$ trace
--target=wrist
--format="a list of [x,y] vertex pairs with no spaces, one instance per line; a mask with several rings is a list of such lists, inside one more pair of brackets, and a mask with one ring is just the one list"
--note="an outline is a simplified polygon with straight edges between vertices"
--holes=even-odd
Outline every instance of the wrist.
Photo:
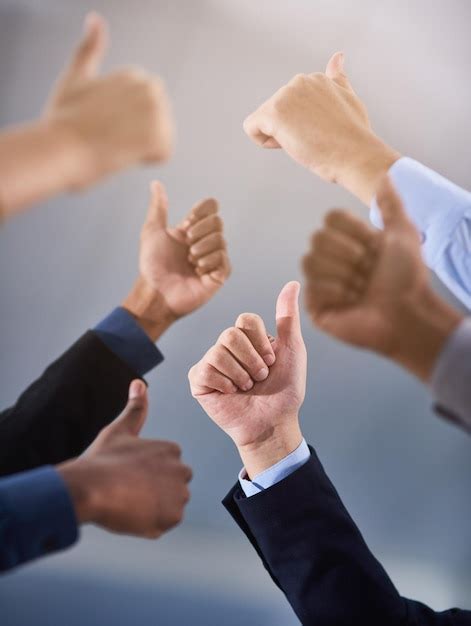
[[296,415],[289,420],[285,420],[289,425],[277,427],[268,435],[260,438],[256,441],[242,445],[238,445],[238,451],[248,476],[252,479],[277,463],[286,457],[299,447],[303,438],[299,424],[298,416]]
[[431,288],[427,287],[425,291],[413,297],[400,299],[394,309],[391,327],[395,329],[395,337],[391,344],[392,348],[388,355],[393,360],[410,371],[426,384],[429,382],[435,366],[447,340],[464,318],[463,314],[457,311],[435,293]]
[[178,318],[168,307],[161,293],[151,288],[141,276],[136,281],[132,289],[122,304],[122,305],[134,318],[139,325],[154,343]]
[[94,477],[90,475],[90,469],[86,461],[82,459],[76,459],[63,463],[56,468],[66,485],[73,504],[77,520],[79,524],[92,522],[95,520],[97,511],[97,499],[94,493]]
[[350,159],[345,161],[336,181],[358,198],[369,207],[376,193],[379,184],[382,178],[396,161],[401,158],[401,154],[387,145],[371,131],[366,131],[360,135],[355,143],[355,149]]
[[64,191],[73,191],[82,188],[86,183],[90,177],[88,170],[90,169],[89,164],[88,148],[81,140],[70,124],[63,120],[51,118],[47,118],[38,122],[38,127],[44,135],[45,141],[49,145],[54,146],[58,158],[54,165],[62,183]]

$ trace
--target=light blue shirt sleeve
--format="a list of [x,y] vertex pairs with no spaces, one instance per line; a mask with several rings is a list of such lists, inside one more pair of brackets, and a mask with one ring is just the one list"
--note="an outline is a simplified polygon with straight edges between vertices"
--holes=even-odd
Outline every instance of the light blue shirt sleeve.
[[143,376],[163,361],[163,355],[135,320],[131,314],[121,307],[117,307],[93,329],[95,333],[103,343],[123,361],[129,365],[139,376]]
[[[407,212],[419,231],[421,236],[424,260],[455,296],[471,310],[471,193],[461,188],[437,173],[411,158],[405,157],[395,162],[389,171],[392,180],[405,205]],[[373,199],[369,218],[375,226],[382,228],[381,216],[375,199]]]
[[456,329],[447,341],[438,359],[431,378],[431,387],[435,402],[435,408],[440,415],[454,422],[471,433],[471,318],[466,318]]
[[308,461],[311,453],[304,438],[300,445],[294,451],[274,465],[255,477],[251,480],[247,479],[247,474],[244,467],[239,474],[239,482],[246,496],[250,497],[274,485],[293,473]]

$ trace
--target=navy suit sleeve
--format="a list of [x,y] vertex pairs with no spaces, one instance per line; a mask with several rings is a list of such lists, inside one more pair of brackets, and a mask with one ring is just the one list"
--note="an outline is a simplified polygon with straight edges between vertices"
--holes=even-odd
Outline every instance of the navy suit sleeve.
[[272,578],[284,593],[302,623],[311,626],[388,626],[409,625],[446,626],[471,625],[471,612],[456,610],[436,613],[424,605],[401,597],[381,565],[372,554],[329,479],[315,453],[312,449],[309,461],[285,479],[258,494],[246,498],[238,483],[225,498],[224,505],[255,548]]
[[114,419],[126,404],[129,385],[134,378],[139,378],[139,374],[127,363],[113,352],[94,332],[88,331],[58,359],[50,365],[40,377],[22,393],[15,405],[0,413],[0,476],[15,473],[43,465],[55,465],[79,454],[92,442],[100,430]]
[[0,571],[5,571],[23,563],[70,546],[77,540],[78,532],[74,509],[65,484],[59,474],[52,467],[45,467],[0,479]]

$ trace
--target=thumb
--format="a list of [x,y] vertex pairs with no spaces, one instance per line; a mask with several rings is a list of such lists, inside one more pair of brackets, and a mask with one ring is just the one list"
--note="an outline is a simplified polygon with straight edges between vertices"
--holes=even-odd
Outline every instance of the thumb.
[[401,199],[399,195],[396,191],[389,176],[386,173],[382,178],[379,184],[376,196],[376,201],[381,213],[385,229],[406,227],[410,225],[409,219],[406,213]]
[[150,188],[151,194],[148,212],[146,221],[154,223],[163,229],[167,227],[168,215],[168,199],[165,188],[159,181],[152,181]]
[[278,297],[276,307],[276,322],[278,338],[284,343],[291,343],[295,340],[302,339],[298,298],[299,300],[300,284],[296,281],[290,281],[282,289]]
[[138,436],[144,424],[147,417],[148,407],[148,403],[147,388],[145,384],[142,380],[136,379],[131,382],[129,389],[128,401],[126,406],[122,412],[112,423],[109,428],[113,434],[128,434]]
[[65,81],[70,82],[80,80],[87,78],[91,78],[97,75],[100,66],[108,43],[108,36],[107,25],[103,17],[96,13],[91,12],[86,16],[84,26],[84,34],[81,42],[73,55],[68,68],[65,73]]
[[328,77],[339,85],[353,92],[353,89],[346,74],[344,70],[344,62],[345,56],[343,52],[336,52],[330,59],[327,65],[325,74],[326,72],[327,78]]

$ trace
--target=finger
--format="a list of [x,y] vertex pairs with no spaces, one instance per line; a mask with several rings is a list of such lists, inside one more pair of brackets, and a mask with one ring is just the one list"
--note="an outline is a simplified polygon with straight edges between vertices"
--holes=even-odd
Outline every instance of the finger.
[[243,367],[229,350],[220,344],[218,344],[210,349],[205,358],[206,362],[219,372],[229,379],[237,387],[244,391],[248,391],[253,388],[254,383],[248,372]]
[[305,305],[308,311],[312,314],[317,314],[328,308],[336,308],[353,304],[358,300],[358,294],[354,291],[349,289],[342,283],[338,281],[318,279],[307,284],[305,291]]
[[274,128],[273,121],[266,112],[267,107],[263,105],[260,109],[250,115],[244,120],[243,127],[246,134],[258,145],[265,148],[281,148],[274,135]]
[[376,196],[376,200],[382,216],[385,229],[392,228],[410,228],[412,225],[406,213],[401,199],[399,195],[396,191],[389,176],[385,175],[380,182]]
[[302,342],[302,335],[301,330],[298,298],[299,300],[300,284],[296,281],[291,281],[286,284],[281,291],[278,297],[276,307],[276,322],[278,338],[282,343],[289,344],[301,340]]
[[96,13],[92,12],[86,16],[84,28],[84,35],[82,40],[74,54],[65,72],[64,81],[75,81],[93,77],[97,74],[103,58],[108,42],[108,34],[107,25],[103,17]]
[[260,382],[266,379],[269,373],[268,367],[247,336],[241,328],[232,327],[224,331],[220,336],[217,343],[224,346],[237,360],[242,366],[245,371],[249,373],[250,377],[254,380]]
[[343,52],[336,52],[330,59],[327,65],[325,73],[328,77],[339,85],[353,92],[353,89],[347,76],[345,72],[344,67],[345,56]]
[[195,243],[191,245],[189,250],[191,262],[196,262],[200,257],[205,256],[217,250],[222,250],[226,248],[226,242],[221,232],[213,232],[199,240]]
[[238,388],[229,378],[225,376],[206,361],[206,355],[203,360],[192,368],[190,370],[188,377],[192,394],[195,397],[217,391],[223,394],[229,394],[237,392]]
[[189,226],[186,232],[188,243],[193,244],[208,235],[214,232],[223,232],[223,222],[221,216],[214,214],[201,219]]
[[370,247],[375,244],[377,237],[377,232],[368,226],[365,222],[349,212],[341,209],[335,209],[330,211],[325,217],[325,224],[330,229],[338,231],[357,241],[365,246]]
[[148,403],[147,388],[145,384],[142,380],[136,379],[131,382],[129,389],[128,403],[120,415],[110,424],[109,429],[114,433],[125,433],[138,436],[146,420],[148,408]]
[[315,232],[311,240],[314,254],[319,255],[324,255],[336,260],[354,265],[358,265],[368,253],[367,247],[357,240],[339,231],[329,227],[325,227]]
[[235,326],[243,331],[246,335],[255,349],[269,367],[275,362],[276,357],[262,318],[256,314],[242,313],[236,320]]
[[226,250],[224,250],[222,257],[222,262],[219,268],[210,272],[206,275],[212,278],[210,279],[219,285],[223,285],[231,273],[231,264]]
[[191,210],[180,226],[182,229],[187,230],[190,226],[211,215],[217,214],[219,207],[217,200],[213,198],[207,198],[197,203]]
[[222,267],[225,261],[225,250],[218,250],[200,258],[196,262],[195,271],[198,276],[201,276],[205,274],[210,273],[219,269]]
[[328,279],[334,279],[347,285],[359,290],[364,289],[367,283],[365,278],[357,268],[352,264],[322,255],[314,253],[304,258],[303,267],[305,273],[311,280],[319,278]]
[[[182,463],[180,472],[185,483],[187,484],[192,481],[193,475],[193,470],[187,465]],[[185,496],[185,502],[188,502],[190,498],[190,493],[188,489],[186,488],[184,492]]]
[[151,223],[163,229],[167,227],[168,217],[168,199],[164,185],[158,181],[152,181],[150,187],[150,199],[146,223]]

